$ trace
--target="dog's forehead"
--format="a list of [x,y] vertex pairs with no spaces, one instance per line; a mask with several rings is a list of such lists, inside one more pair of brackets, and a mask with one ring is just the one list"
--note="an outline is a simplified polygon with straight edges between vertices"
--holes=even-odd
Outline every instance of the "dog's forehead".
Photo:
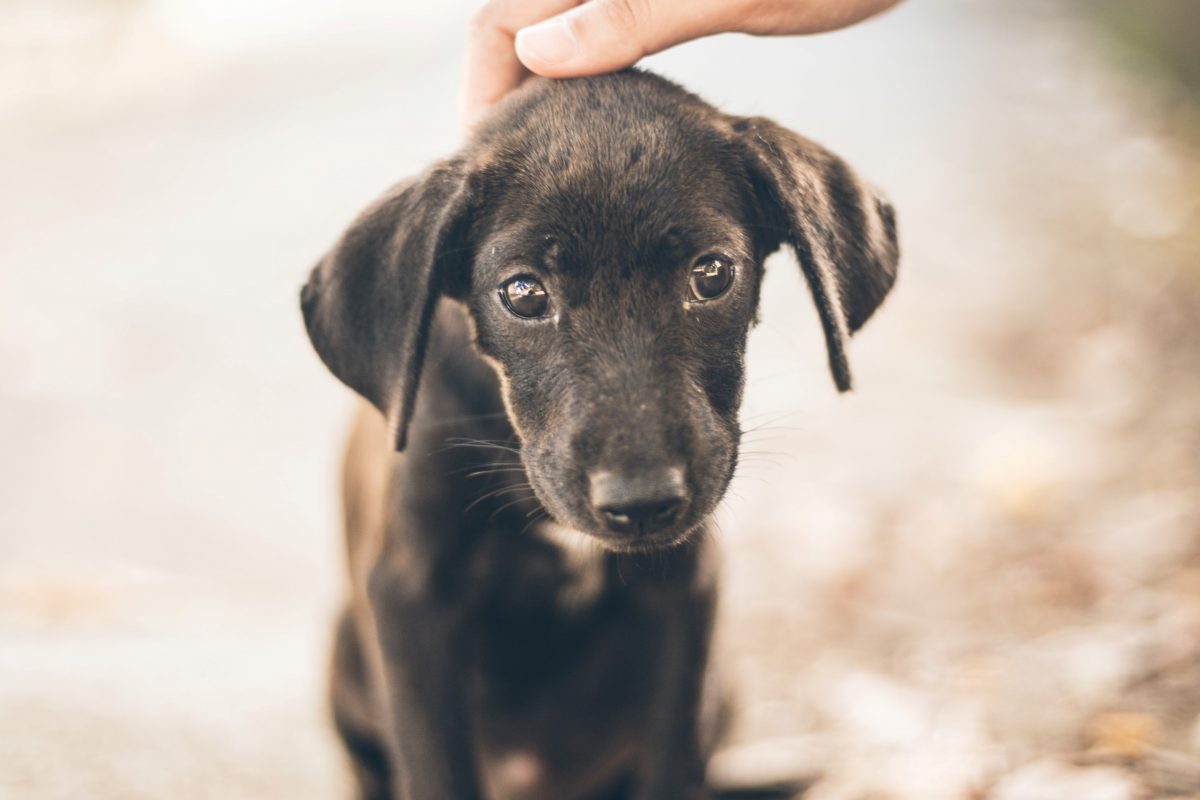
[[725,117],[681,90],[657,81],[631,81],[626,79],[608,82],[551,84],[500,118],[507,124],[494,126],[477,144],[474,169],[485,177],[492,202],[492,246],[552,269],[571,262],[573,257],[591,258],[607,255],[619,260],[633,254],[671,261],[687,255],[690,248],[719,245],[748,246],[740,224],[746,220],[748,187],[744,167],[732,147]]
[[[535,80],[510,95],[476,131],[471,144],[496,156],[520,151],[562,168],[568,160],[583,165],[578,155],[600,159],[613,155],[635,166],[643,156],[662,152],[679,156],[708,141],[728,140],[734,136],[731,119],[709,104],[658,76],[632,70],[614,74],[567,80]],[[681,152],[679,144],[691,145]]]
[[593,184],[619,186],[669,182],[703,182],[738,168],[733,145],[736,137],[729,118],[710,105],[661,78],[636,71],[581,80],[537,81],[511,96],[476,133],[470,145],[476,171],[502,175],[512,182],[539,188],[570,186],[587,190]]

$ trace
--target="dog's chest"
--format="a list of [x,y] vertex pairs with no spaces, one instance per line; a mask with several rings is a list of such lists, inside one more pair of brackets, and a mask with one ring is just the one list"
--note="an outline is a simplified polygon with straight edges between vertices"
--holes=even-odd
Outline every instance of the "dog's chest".
[[638,612],[642,599],[634,586],[624,585],[617,574],[612,557],[578,532],[544,528],[517,536],[513,533],[500,534],[480,548],[474,559],[472,573],[475,658],[486,694],[497,707],[519,708],[531,702],[549,686],[560,684],[604,657],[596,652],[602,639],[634,635],[644,615]]
[[481,619],[503,628],[514,638],[538,634],[549,635],[582,626],[592,619],[605,599],[610,570],[609,556],[582,533],[566,530],[549,523],[544,523],[519,534],[508,530],[489,535],[472,556],[470,568],[475,604]]
[[480,552],[477,568],[483,581],[476,605],[477,634],[472,685],[478,715],[473,726],[479,736],[482,771],[497,797],[565,798],[589,794],[632,756],[647,702],[649,665],[656,657],[656,636],[635,587],[625,585],[615,571],[613,559],[577,532],[543,529],[522,539],[496,542]]

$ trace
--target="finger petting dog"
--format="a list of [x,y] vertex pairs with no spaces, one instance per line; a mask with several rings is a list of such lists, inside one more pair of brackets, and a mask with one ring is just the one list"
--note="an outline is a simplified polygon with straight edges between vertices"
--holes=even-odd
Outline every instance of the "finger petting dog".
[[842,160],[815,143],[767,119],[729,116],[657,75],[631,70],[592,78],[533,81],[498,105],[457,153],[388,191],[356,219],[312,272],[301,294],[310,342],[331,372],[363,398],[345,454],[342,490],[351,593],[337,632],[331,686],[333,713],[363,800],[690,800],[720,796],[705,776],[726,717],[708,667],[719,569],[708,525],[737,467],[746,338],[756,319],[765,258],[785,245],[793,249],[816,307],[836,388],[851,388],[846,343],[885,299],[897,275],[898,247],[892,207]]

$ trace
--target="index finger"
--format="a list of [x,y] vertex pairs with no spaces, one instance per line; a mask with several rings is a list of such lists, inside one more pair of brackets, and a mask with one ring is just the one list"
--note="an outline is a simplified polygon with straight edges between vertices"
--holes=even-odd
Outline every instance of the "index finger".
[[517,58],[514,45],[516,30],[554,16],[579,4],[583,0],[489,0],[475,12],[470,23],[462,104],[462,117],[465,125],[471,125],[492,105],[520,84],[530,74]]

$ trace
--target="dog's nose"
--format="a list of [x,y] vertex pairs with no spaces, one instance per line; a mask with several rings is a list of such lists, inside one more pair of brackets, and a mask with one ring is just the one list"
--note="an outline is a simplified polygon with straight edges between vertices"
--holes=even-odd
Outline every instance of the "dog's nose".
[[616,533],[629,534],[648,534],[667,527],[677,519],[687,498],[683,469],[674,466],[631,472],[595,471],[589,477],[591,503],[607,527]]

